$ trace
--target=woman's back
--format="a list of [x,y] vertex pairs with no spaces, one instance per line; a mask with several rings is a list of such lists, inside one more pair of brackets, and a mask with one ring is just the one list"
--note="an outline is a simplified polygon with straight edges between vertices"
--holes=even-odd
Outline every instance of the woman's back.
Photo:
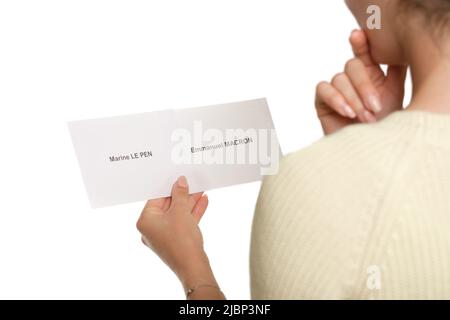
[[283,160],[278,175],[267,177],[263,184],[258,201],[252,230],[251,271],[252,299],[405,299],[450,298],[450,116],[422,112],[402,111],[393,114],[377,124],[350,126],[302,151],[286,156]]

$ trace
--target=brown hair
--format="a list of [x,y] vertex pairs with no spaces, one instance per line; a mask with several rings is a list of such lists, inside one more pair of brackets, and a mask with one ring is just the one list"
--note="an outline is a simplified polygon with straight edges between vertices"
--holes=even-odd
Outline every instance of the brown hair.
[[438,31],[436,32],[440,34],[442,31],[446,31],[450,30],[450,0],[401,0],[400,3],[405,9],[409,11],[413,11],[420,14],[420,15],[424,20],[424,24],[430,27],[433,32]]

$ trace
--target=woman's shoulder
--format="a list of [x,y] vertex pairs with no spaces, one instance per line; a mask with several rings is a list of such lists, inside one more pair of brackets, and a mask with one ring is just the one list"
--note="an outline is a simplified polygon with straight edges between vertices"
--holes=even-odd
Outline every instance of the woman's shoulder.
[[295,186],[300,183],[311,188],[321,188],[325,185],[344,186],[354,191],[358,186],[364,187],[376,185],[374,181],[378,181],[387,183],[394,172],[402,172],[404,179],[413,178],[417,170],[436,170],[429,166],[424,169],[424,163],[443,162],[450,161],[450,117],[422,112],[407,112],[402,111],[392,114],[380,122],[373,124],[357,124],[348,126],[333,134],[325,137],[301,150],[287,154],[281,159],[278,172],[272,176],[265,177],[263,187],[269,189],[278,188],[286,185]]
[[370,161],[383,156],[383,154],[391,155],[392,148],[397,148],[401,145],[407,143],[408,139],[392,132],[393,131],[383,129],[376,125],[357,124],[345,128],[329,136],[325,136],[319,140],[304,148],[287,154],[281,159],[280,166],[280,170],[290,170],[300,166],[317,167],[338,165],[343,162],[347,163],[356,162],[366,159]]
[[290,167],[306,162],[311,166],[321,166],[322,161],[331,165],[335,164],[331,160],[337,161],[337,165],[341,161],[362,163],[380,163],[386,158],[394,158],[403,157],[406,152],[412,149],[426,151],[432,149],[450,151],[450,116],[433,113],[410,111],[399,111],[393,113],[377,123],[371,124],[357,124],[348,126],[333,134],[325,137],[303,149],[289,154],[283,158],[281,167]]
[[278,187],[287,183],[294,185],[299,183],[310,186],[315,185],[332,184],[336,185],[340,183],[346,184],[368,183],[363,179],[372,179],[378,177],[389,176],[390,168],[397,163],[407,149],[410,142],[407,135],[403,135],[394,127],[387,127],[381,124],[358,124],[347,127],[334,134],[325,137],[305,148],[285,155],[280,161],[278,172],[274,175],[265,177],[263,187],[267,188]]

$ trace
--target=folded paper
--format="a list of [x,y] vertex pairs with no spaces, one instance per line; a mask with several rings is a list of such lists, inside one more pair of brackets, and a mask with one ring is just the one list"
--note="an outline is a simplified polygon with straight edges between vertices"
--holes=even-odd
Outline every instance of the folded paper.
[[276,173],[281,152],[266,99],[248,101],[194,108],[160,111],[132,115],[68,122],[69,129],[91,206],[95,208],[169,196],[173,182],[181,175],[187,176],[191,193],[227,186],[260,180],[263,175]]

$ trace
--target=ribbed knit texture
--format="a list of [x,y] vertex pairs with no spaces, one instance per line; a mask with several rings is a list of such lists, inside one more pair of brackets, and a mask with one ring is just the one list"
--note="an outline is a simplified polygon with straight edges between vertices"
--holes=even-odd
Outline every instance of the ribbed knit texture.
[[[349,126],[301,151],[285,156],[282,160],[279,173],[264,179],[257,203],[253,225],[250,262],[251,274],[251,293],[253,299],[450,299],[450,116],[416,111],[400,111],[375,124]],[[369,286],[374,276],[380,279],[381,287]],[[380,272],[371,273],[374,269]]]

